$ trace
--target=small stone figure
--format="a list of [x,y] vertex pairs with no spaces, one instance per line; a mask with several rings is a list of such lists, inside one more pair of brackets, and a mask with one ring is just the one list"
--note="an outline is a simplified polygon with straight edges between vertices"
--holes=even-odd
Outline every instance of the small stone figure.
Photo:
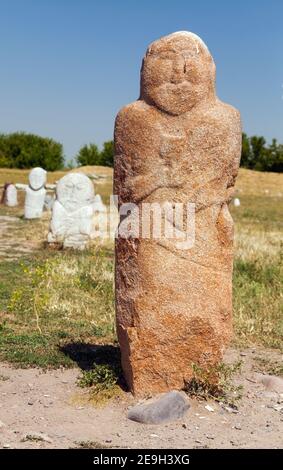
[[26,195],[25,200],[24,215],[25,219],[34,219],[41,218],[43,210],[46,193],[45,185],[47,177],[47,173],[43,168],[37,167],[32,169],[29,175],[29,184],[26,188]]
[[234,206],[236,207],[240,207],[241,203],[239,198],[235,198],[233,202]]
[[86,248],[92,236],[94,208],[94,186],[90,179],[85,175],[81,173],[70,173],[59,180],[56,190],[56,198],[52,210],[52,218],[50,226],[50,230],[48,236],[48,242],[53,243],[57,242],[62,243],[64,248],[72,248],[82,250]]
[[48,194],[46,194],[44,204],[44,210],[49,211],[51,211],[53,207],[55,200],[55,199],[52,195]]
[[18,205],[17,193],[17,189],[15,185],[11,183],[6,183],[4,187],[2,199],[2,203],[9,207],[14,207]]

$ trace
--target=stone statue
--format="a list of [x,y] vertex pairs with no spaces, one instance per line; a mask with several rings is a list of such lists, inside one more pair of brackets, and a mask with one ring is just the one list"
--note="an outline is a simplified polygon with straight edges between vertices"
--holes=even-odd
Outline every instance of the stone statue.
[[2,201],[6,206],[10,207],[14,207],[18,205],[17,193],[17,189],[15,185],[11,183],[6,183],[4,187],[2,199]]
[[92,235],[93,221],[93,217],[95,210],[94,186],[90,179],[85,175],[81,173],[69,173],[59,180],[56,190],[56,198],[52,210],[52,217],[48,239],[49,243],[59,242],[63,243],[63,248],[83,249],[87,247]]
[[228,206],[233,194],[241,153],[241,127],[239,111],[220,101],[215,94],[215,64],[207,47],[199,37],[190,32],[177,32],[156,41],[149,46],[144,59],[141,74],[141,92],[139,100],[123,108],[116,118],[115,135],[114,193],[118,196],[120,210],[126,203],[135,203],[140,210],[145,203],[156,203],[162,206],[168,202],[195,205],[195,239],[192,247],[182,249],[174,238],[144,238],[140,235],[129,238],[119,236],[116,240],[116,311],[118,336],[121,348],[123,370],[130,390],[138,396],[181,388],[193,377],[192,364],[205,368],[214,367],[220,360],[232,334],[232,276],[233,254],[233,223]]
[[32,169],[29,175],[29,184],[26,188],[25,204],[24,211],[24,217],[27,219],[32,219],[41,218],[43,210],[46,193],[45,185],[47,177],[47,173],[43,168],[37,167]]

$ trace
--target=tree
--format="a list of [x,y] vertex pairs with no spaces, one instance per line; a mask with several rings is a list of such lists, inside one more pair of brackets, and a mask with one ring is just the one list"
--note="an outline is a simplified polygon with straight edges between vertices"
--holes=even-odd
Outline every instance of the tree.
[[264,171],[283,172],[283,145],[281,144],[277,144],[277,140],[273,139],[271,144],[268,148],[266,153],[266,157],[263,163],[263,167]]
[[242,151],[241,162],[241,166],[245,168],[250,168],[252,154],[251,149],[250,142],[248,137],[247,134],[243,133],[242,136]]
[[42,167],[48,171],[54,171],[62,168],[64,164],[63,149],[63,145],[53,140],[53,139],[41,137],[33,134],[28,134],[21,132],[9,134],[0,134],[0,167],[17,168],[24,169],[38,166]]
[[267,154],[267,150],[265,146],[266,142],[264,138],[264,137],[253,136],[250,138],[250,142],[252,153],[251,164],[251,168],[258,170],[264,170],[264,164]]
[[96,144],[92,143],[91,144],[83,146],[79,151],[76,157],[76,160],[78,164],[82,166],[91,165],[100,165],[100,153],[98,148]]
[[103,147],[101,154],[100,164],[104,166],[113,167],[114,163],[114,142],[112,141],[106,141],[108,142],[104,142]]
[[241,165],[242,167],[256,170],[260,171],[279,172],[283,172],[283,144],[278,144],[276,139],[273,139],[271,145],[266,145],[265,137],[259,136],[253,136],[249,138],[244,132],[242,138],[242,148]]

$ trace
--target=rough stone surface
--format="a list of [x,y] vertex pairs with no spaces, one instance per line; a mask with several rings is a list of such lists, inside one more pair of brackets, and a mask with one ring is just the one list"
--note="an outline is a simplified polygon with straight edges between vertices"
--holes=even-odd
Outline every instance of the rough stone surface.
[[24,211],[24,217],[27,219],[32,219],[41,218],[43,210],[46,193],[45,185],[46,181],[47,173],[43,168],[37,167],[32,169],[29,175],[29,184],[26,188],[25,204]]
[[94,208],[94,212],[103,213],[107,212],[106,211],[106,206],[103,204],[101,196],[98,194],[96,195],[95,195],[93,207]]
[[52,210],[55,200],[54,196],[49,194],[46,194],[44,202],[44,208],[47,212],[48,211]]
[[260,375],[259,377],[259,381],[264,385],[267,390],[276,392],[277,393],[282,394],[283,392],[283,380],[281,377],[269,375]]
[[142,405],[138,405],[129,410],[128,417],[129,419],[135,421],[146,424],[159,424],[171,421],[177,420],[183,417],[189,408],[189,404],[187,400],[182,393],[174,391],[167,393],[160,398],[150,403],[146,403]]
[[241,151],[241,127],[239,111],[220,101],[215,94],[215,67],[213,59],[203,41],[192,33],[179,32],[160,39],[149,46],[142,66],[140,99],[122,109],[116,118],[115,133],[114,194],[119,196],[119,208],[124,203],[134,203],[141,207],[142,203],[188,202],[196,204],[194,247],[181,250],[174,239],[116,238],[116,302],[117,330],[122,353],[122,363],[125,376],[132,393],[142,395],[182,388],[185,381],[192,377],[192,362],[204,367],[211,366],[219,362],[232,335],[232,274],[233,252],[233,223],[228,207],[233,195]]
[[6,206],[10,207],[14,207],[18,205],[17,193],[17,189],[15,185],[13,184],[7,183],[4,188],[3,201]]
[[56,198],[52,210],[52,217],[48,239],[48,243],[61,242],[65,248],[83,249],[87,247],[92,234],[94,207],[94,186],[90,179],[85,175],[81,173],[69,173],[59,180],[56,190]]

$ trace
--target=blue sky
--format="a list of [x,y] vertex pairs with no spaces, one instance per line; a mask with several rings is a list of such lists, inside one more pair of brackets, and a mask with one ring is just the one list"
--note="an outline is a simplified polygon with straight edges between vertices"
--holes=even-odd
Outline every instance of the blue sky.
[[1,58],[0,81],[0,133],[21,130],[55,138],[63,143],[67,159],[73,158],[81,145],[91,142],[101,143],[112,138],[115,115],[122,106],[136,99],[139,93],[139,74],[142,57],[148,44],[159,37],[180,30],[190,30],[201,36],[211,50],[217,65],[217,88],[219,97],[241,110],[244,129],[248,134],[262,134],[269,140],[274,136],[283,143],[283,0],[238,0],[234,2],[221,0],[55,0],[0,0],[0,48]]

